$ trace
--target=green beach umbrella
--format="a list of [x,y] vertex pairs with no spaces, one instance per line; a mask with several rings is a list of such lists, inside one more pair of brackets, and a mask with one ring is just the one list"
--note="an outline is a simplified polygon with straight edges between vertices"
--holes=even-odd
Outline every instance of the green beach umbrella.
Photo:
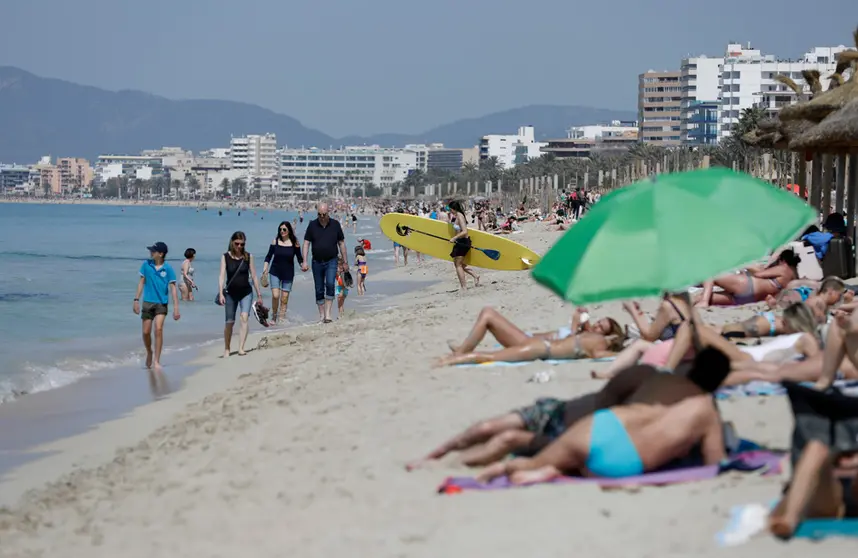
[[580,304],[659,295],[667,291],[678,291],[759,259],[793,239],[817,217],[816,212],[793,195],[748,175],[725,169],[716,168],[652,177],[606,195],[549,250],[532,272],[535,279],[565,299]]

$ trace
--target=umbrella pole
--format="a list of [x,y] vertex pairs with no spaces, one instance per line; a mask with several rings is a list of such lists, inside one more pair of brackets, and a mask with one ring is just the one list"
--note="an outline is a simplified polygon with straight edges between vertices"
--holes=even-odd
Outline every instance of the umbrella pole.
[[820,153],[814,153],[811,165],[811,180],[810,201],[810,205],[819,212],[821,208],[821,196],[822,174],[823,167]]
[[846,173],[847,155],[842,154],[837,157],[836,181],[835,204],[835,211],[842,214],[844,209],[845,185]]
[[833,159],[831,154],[824,154],[822,158],[823,183],[822,187],[821,204],[822,216],[823,220],[828,217],[831,207],[831,197],[833,165]]
[[858,206],[856,198],[858,195],[858,154],[854,153],[849,156],[848,173],[848,185],[847,202],[848,206],[847,215],[847,230],[854,243],[855,237],[854,231],[856,210]]

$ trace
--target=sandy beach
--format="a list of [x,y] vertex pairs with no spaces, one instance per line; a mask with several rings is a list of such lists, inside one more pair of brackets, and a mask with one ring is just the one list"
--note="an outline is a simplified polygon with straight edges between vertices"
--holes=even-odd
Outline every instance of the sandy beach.
[[[217,348],[201,359],[202,368],[179,393],[91,431],[35,450],[49,453],[2,479],[0,494],[0,556],[126,557],[314,556],[541,556],[657,557],[680,556],[804,556],[818,548],[833,556],[854,555],[854,542],[832,539],[820,545],[801,540],[783,544],[765,535],[730,551],[716,547],[714,536],[724,526],[731,506],[775,500],[785,476],[729,473],[710,481],[635,491],[603,491],[594,486],[542,486],[481,493],[438,495],[435,489],[446,476],[470,473],[449,463],[407,474],[403,465],[475,421],[525,405],[542,396],[570,397],[598,389],[604,382],[589,379],[591,370],[606,364],[571,362],[553,366],[540,362],[518,367],[431,368],[431,360],[447,351],[446,340],[464,337],[483,305],[494,305],[526,330],[541,331],[567,324],[572,308],[534,282],[528,273],[482,271],[482,286],[457,295],[452,263],[433,261],[385,272],[400,281],[440,281],[432,287],[390,299],[391,308],[323,326],[310,326],[267,338],[266,346],[244,358],[216,359]],[[775,448],[788,449],[793,424],[786,397],[746,398],[720,402],[723,418],[734,422],[741,436]],[[514,239],[542,253],[563,233],[547,232],[544,224],[529,224]],[[715,324],[750,315],[751,309],[710,310],[703,316]],[[618,303],[590,306],[592,317],[610,316],[629,324]],[[527,382],[535,372],[550,369],[555,373],[548,383]],[[654,310],[656,301],[647,301],[644,310]]]

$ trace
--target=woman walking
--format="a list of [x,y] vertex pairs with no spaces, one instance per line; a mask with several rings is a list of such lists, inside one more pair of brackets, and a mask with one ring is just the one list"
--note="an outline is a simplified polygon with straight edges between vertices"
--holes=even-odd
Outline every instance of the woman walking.
[[452,201],[448,204],[450,209],[450,219],[454,229],[458,233],[449,240],[454,245],[450,255],[453,259],[456,272],[462,290],[467,289],[466,274],[474,278],[475,286],[479,286],[479,276],[472,271],[465,265],[464,260],[471,248],[471,241],[468,230],[466,217],[462,206],[459,201]]
[[248,322],[254,290],[261,301],[261,291],[257,277],[253,257],[246,249],[246,235],[240,231],[236,231],[231,237],[227,251],[222,255],[219,278],[219,303],[225,307],[224,350],[224,358],[229,357],[234,324],[237,311],[240,315],[239,349],[238,354],[243,357],[246,353],[245,346],[249,327]]
[[272,317],[275,324],[285,321],[288,302],[294,279],[294,261],[296,257],[299,265],[303,264],[303,257],[292,224],[286,220],[278,225],[278,234],[272,242],[266,255],[262,273],[263,279],[267,275],[270,279],[270,284],[272,299]]
[[187,248],[184,253],[185,259],[181,266],[181,275],[182,281],[179,287],[183,301],[194,301],[194,291],[197,287],[193,279],[195,270],[193,266],[193,262],[196,252],[194,248]]

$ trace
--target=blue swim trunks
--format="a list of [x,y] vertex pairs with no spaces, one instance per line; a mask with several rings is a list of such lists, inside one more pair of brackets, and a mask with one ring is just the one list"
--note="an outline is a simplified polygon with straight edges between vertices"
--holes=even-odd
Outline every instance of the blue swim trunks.
[[587,469],[595,476],[616,478],[640,475],[644,472],[644,466],[637,451],[624,426],[611,409],[602,409],[593,414],[590,445],[590,450],[586,465]]

